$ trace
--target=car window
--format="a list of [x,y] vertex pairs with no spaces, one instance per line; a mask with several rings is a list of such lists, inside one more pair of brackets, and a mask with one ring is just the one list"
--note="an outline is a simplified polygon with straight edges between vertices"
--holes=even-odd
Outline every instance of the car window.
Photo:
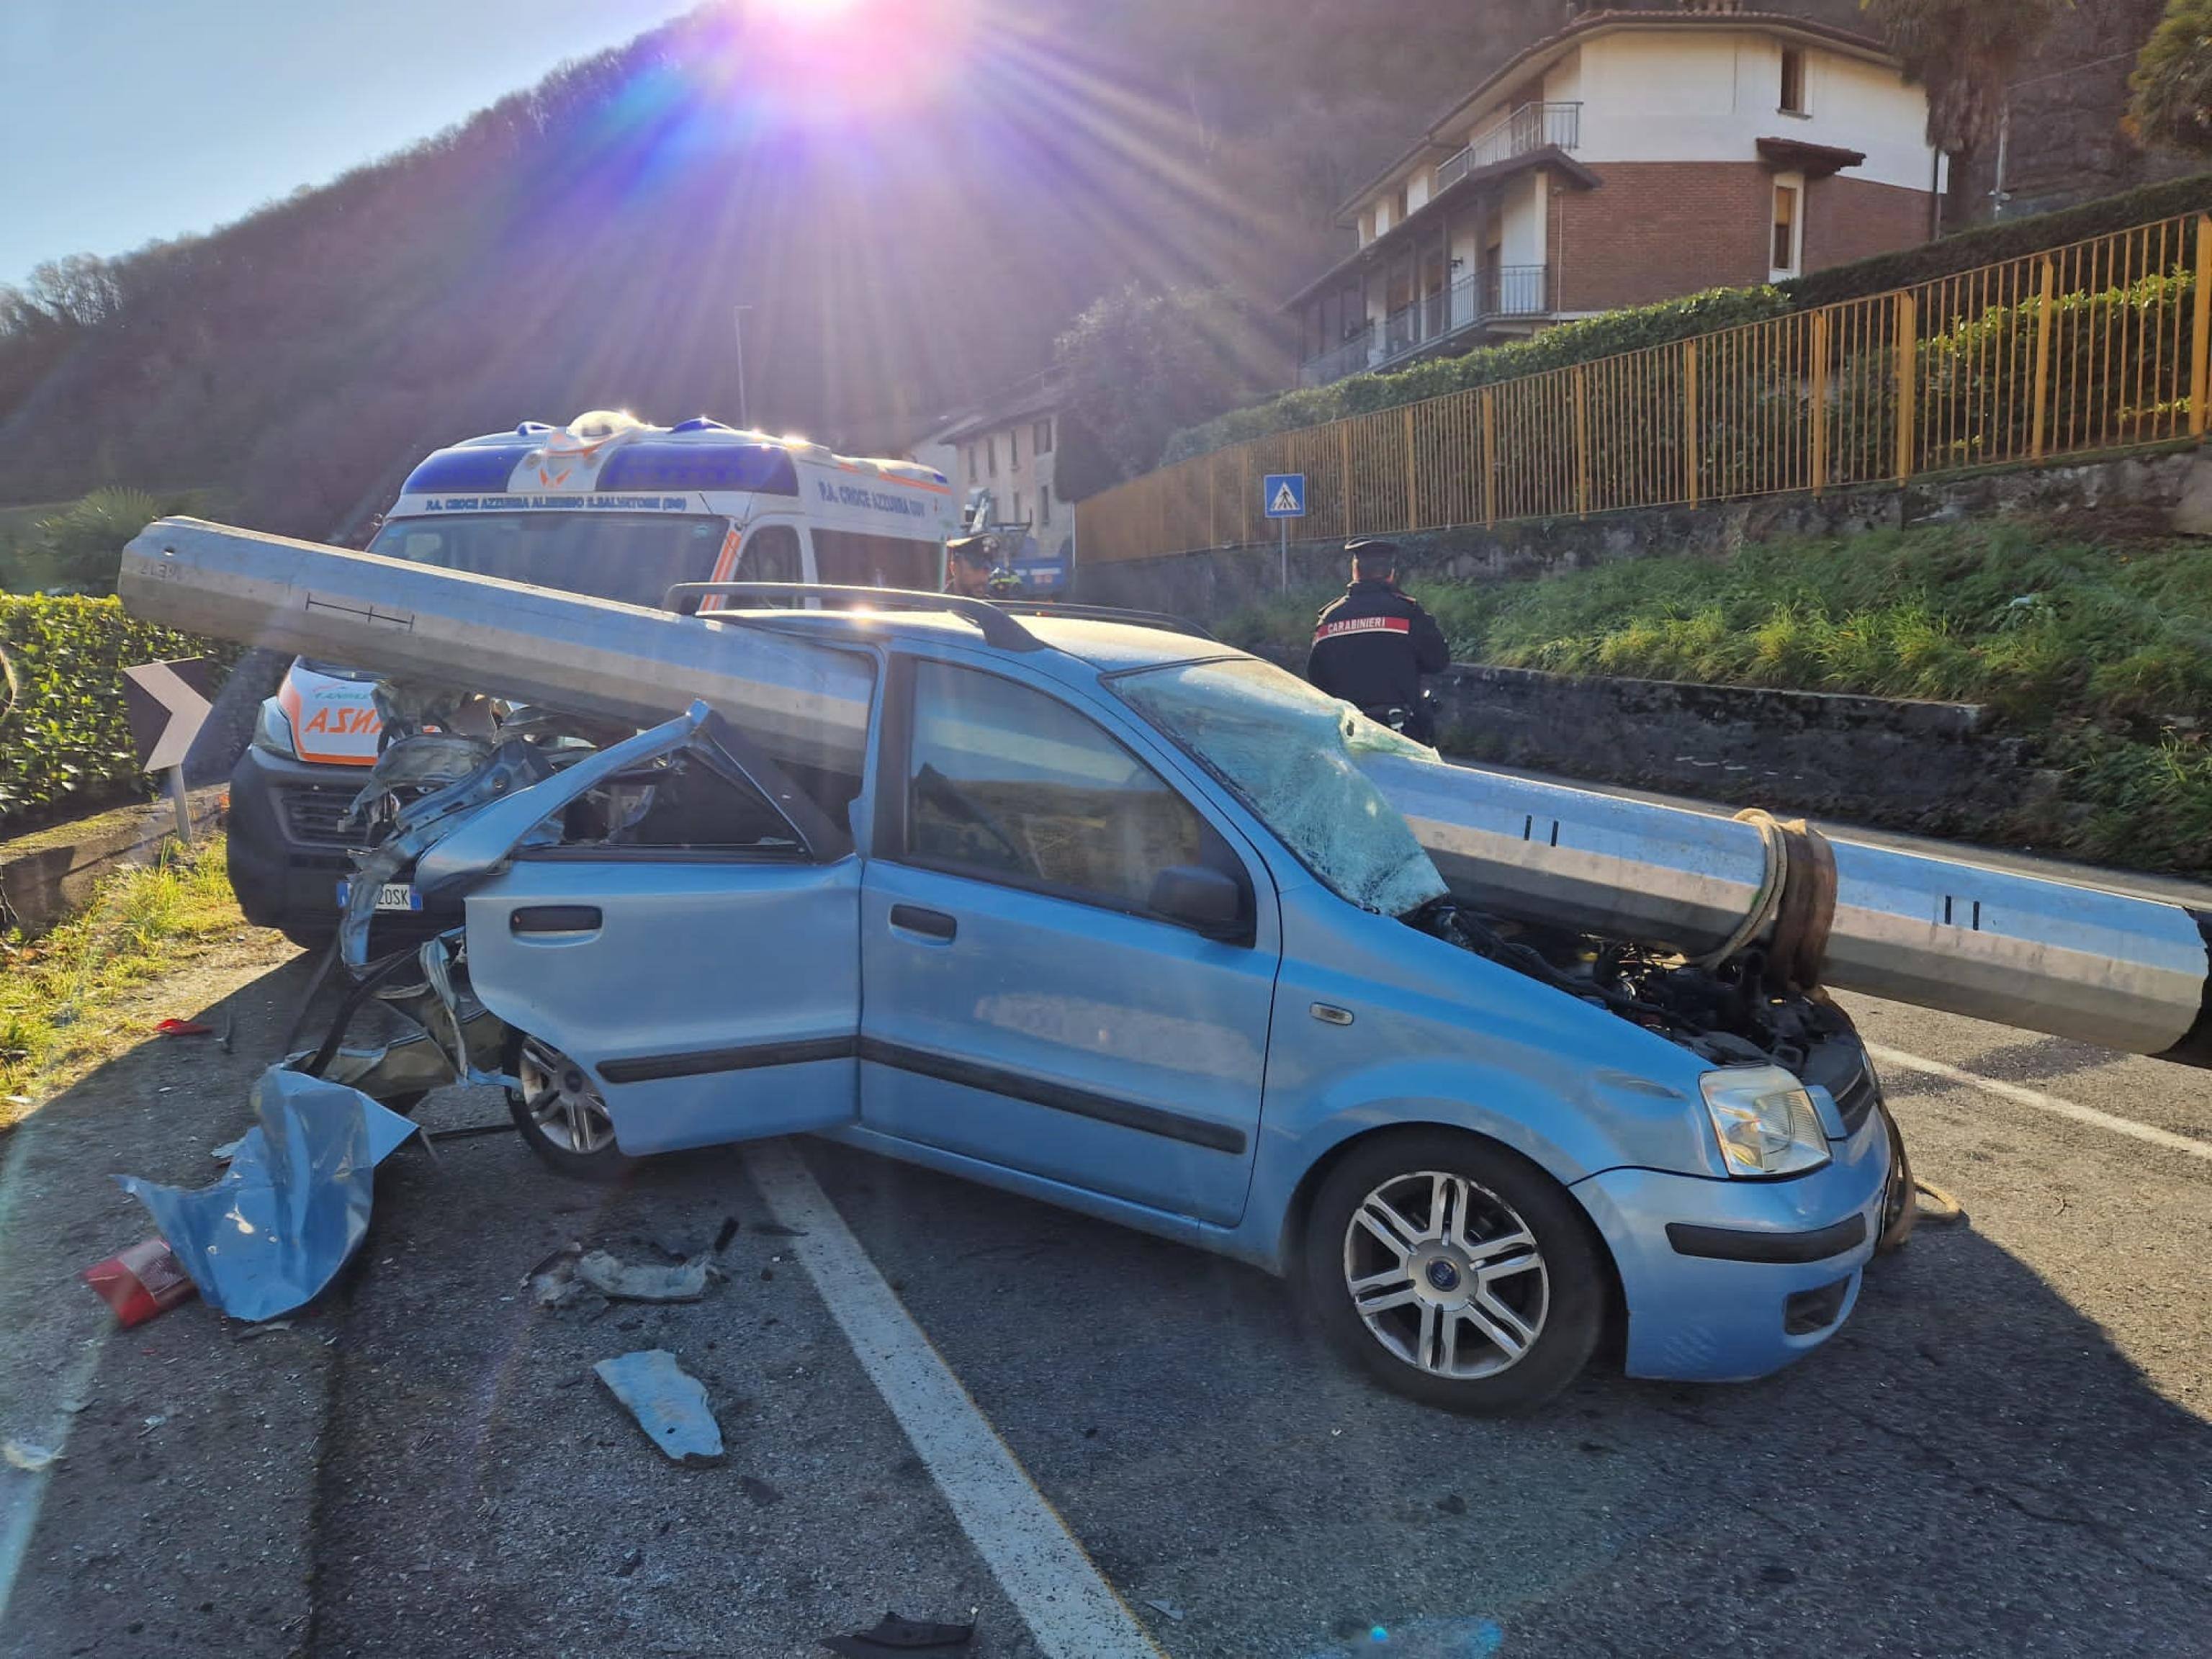
[[620,775],[560,809],[540,824],[526,842],[526,853],[542,857],[613,852],[789,857],[801,855],[805,848],[787,818],[749,781],[726,773],[695,753],[684,752]]
[[1171,866],[1204,864],[1226,870],[1239,869],[1225,844],[1181,795],[1094,722],[1043,694],[988,673],[934,663],[916,665],[913,735],[907,781],[907,853],[934,866],[1049,890],[1120,908],[1143,911],[1159,872]]
[[769,525],[756,529],[744,546],[738,580],[769,582],[798,582],[804,579],[797,529],[788,525]]

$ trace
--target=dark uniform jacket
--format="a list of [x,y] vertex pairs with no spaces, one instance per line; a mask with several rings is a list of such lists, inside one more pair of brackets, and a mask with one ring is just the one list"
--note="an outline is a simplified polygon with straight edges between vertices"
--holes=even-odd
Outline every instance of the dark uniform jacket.
[[1419,718],[1421,674],[1440,672],[1449,663],[1449,647],[1438,625],[1423,606],[1383,580],[1371,579],[1352,582],[1344,595],[1320,612],[1307,665],[1307,677],[1316,687],[1376,715],[1395,707]]

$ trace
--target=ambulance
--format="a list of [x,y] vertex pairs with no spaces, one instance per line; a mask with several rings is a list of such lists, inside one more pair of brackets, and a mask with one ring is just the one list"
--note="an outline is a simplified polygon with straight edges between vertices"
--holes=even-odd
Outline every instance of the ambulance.
[[[702,416],[663,428],[616,411],[593,410],[560,428],[532,422],[436,451],[416,467],[367,550],[373,554],[653,607],[679,581],[784,581],[937,590],[944,585],[945,539],[957,532],[960,506],[945,475],[910,461],[845,458],[804,440],[737,429]],[[339,886],[350,870],[349,811],[380,744],[372,674],[301,659],[260,710],[254,736],[232,775],[228,873],[247,919],[311,945],[326,941],[336,927]],[[380,898],[380,908],[404,912],[416,902],[404,888]]]

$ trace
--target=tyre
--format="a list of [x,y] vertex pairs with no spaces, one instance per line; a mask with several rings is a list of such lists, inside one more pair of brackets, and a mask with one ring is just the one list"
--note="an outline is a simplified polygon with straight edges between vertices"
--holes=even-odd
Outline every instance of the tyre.
[[615,1182],[629,1173],[636,1161],[618,1150],[611,1116],[598,1085],[585,1068],[545,1042],[518,1032],[510,1036],[507,1067],[522,1086],[507,1091],[511,1116],[532,1152],[555,1170],[568,1176],[598,1182]]
[[1459,1131],[1420,1129],[1385,1135],[1354,1149],[1323,1181],[1307,1216],[1299,1273],[1308,1310],[1333,1345],[1398,1393],[1454,1411],[1487,1415],[1529,1411],[1554,1397],[1584,1368],[1602,1332],[1607,1281],[1593,1230],[1574,1200],[1553,1179],[1518,1154]]

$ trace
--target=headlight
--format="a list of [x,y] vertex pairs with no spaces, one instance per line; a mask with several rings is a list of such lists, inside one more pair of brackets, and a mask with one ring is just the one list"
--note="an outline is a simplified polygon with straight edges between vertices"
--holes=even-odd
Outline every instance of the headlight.
[[285,758],[297,758],[296,748],[289,720],[273,697],[264,700],[260,705],[255,730],[252,740],[254,746]]
[[1814,1103],[1797,1079],[1779,1066],[1762,1066],[1708,1072],[1700,1079],[1704,1101],[1730,1176],[1771,1176],[1796,1174],[1821,1167],[1830,1160],[1827,1142]]

